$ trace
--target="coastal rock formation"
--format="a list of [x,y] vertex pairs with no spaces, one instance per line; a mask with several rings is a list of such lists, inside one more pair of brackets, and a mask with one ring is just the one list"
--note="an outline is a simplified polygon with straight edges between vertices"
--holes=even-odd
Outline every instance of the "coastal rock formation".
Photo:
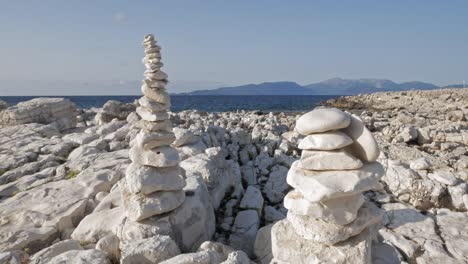
[[111,122],[113,119],[124,120],[132,113],[136,110],[135,104],[131,103],[126,104],[118,101],[112,100],[108,100],[98,112],[95,117],[95,124],[100,125]]
[[77,122],[77,116],[78,112],[74,103],[67,99],[61,98],[37,98],[26,102],[19,103],[0,112],[0,127],[11,126],[22,124],[36,123],[41,124],[50,124],[61,131],[75,127]]
[[273,261],[284,263],[371,263],[371,236],[369,229],[381,220],[382,216],[380,209],[370,202],[365,201],[362,192],[379,188],[379,181],[385,172],[382,165],[376,161],[379,151],[377,144],[372,135],[356,116],[352,116],[337,109],[324,108],[311,111],[298,118],[295,130],[305,136],[304,143],[298,144],[302,150],[301,158],[293,163],[287,175],[287,182],[295,189],[288,193],[284,199],[284,206],[288,209],[287,218],[274,224],[271,229],[271,245]]
[[174,210],[184,202],[185,194],[182,190],[185,185],[183,172],[178,165],[179,159],[177,151],[169,145],[175,140],[175,135],[170,129],[167,112],[170,107],[170,101],[164,88],[167,83],[167,75],[161,71],[162,67],[160,49],[152,35],[146,35],[143,42],[145,53],[144,63],[146,68],[142,87],[143,97],[139,100],[140,104],[137,111],[141,118],[141,123],[150,123],[140,126],[140,131],[131,143],[130,156],[132,163],[127,169],[126,178],[122,187],[122,193],[123,205],[128,218],[133,221],[139,221]]

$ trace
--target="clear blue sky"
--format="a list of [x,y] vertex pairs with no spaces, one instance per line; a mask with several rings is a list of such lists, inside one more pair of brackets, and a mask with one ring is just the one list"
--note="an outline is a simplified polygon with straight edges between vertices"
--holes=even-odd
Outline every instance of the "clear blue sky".
[[[163,48],[163,60],[171,81],[186,85],[175,89],[189,90],[193,87],[223,84],[233,85],[271,81],[295,81],[303,85],[334,77],[353,78],[387,78],[398,82],[415,80],[431,82],[440,85],[459,83],[468,77],[468,0],[360,1],[287,1],[283,0],[181,1],[55,0],[28,1],[22,0],[0,0],[0,80],[84,81],[89,82],[108,80],[140,80],[144,70],[141,60],[143,53],[141,42],[144,34],[153,32]],[[8,93],[8,87],[0,87],[0,95]],[[77,94],[70,85],[70,90],[63,94]],[[103,94],[112,94],[113,90],[106,90]]]

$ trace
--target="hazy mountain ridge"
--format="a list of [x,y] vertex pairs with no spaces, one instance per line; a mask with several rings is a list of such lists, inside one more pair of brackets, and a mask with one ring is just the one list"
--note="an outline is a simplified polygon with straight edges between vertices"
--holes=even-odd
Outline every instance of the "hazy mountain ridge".
[[415,81],[410,82],[396,83],[390,80],[382,79],[351,79],[333,78],[325,81],[302,86],[294,82],[267,82],[259,84],[250,84],[238,86],[224,87],[211,90],[201,90],[180,94],[183,95],[351,95],[363,93],[369,93],[385,91],[423,90],[429,90],[439,88],[438,86],[430,83]]

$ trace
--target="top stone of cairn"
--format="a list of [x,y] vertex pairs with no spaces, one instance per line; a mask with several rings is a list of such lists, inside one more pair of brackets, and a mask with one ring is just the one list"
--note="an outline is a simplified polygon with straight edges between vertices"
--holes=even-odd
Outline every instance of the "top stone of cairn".
[[299,148],[306,150],[332,150],[344,147],[346,151],[352,154],[364,162],[372,162],[376,161],[380,153],[377,143],[372,134],[365,126],[359,118],[354,115],[346,113],[336,108],[320,108],[307,113],[298,118],[295,129],[300,134],[307,136],[299,145]]
[[336,130],[348,127],[351,123],[351,119],[349,115],[337,109],[333,108],[323,108],[314,110],[303,115],[297,120],[296,125],[296,131],[303,135],[308,135],[313,133],[317,133],[329,131]]

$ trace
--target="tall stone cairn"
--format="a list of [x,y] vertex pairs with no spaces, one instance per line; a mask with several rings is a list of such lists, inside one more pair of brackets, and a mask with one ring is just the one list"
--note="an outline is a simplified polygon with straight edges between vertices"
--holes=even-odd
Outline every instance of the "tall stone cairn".
[[271,234],[273,263],[371,263],[371,227],[379,222],[382,217],[380,210],[372,202],[366,201],[363,192],[374,189],[380,188],[379,180],[384,174],[383,166],[376,161],[380,152],[377,144],[371,133],[358,117],[333,108],[321,108],[305,114],[296,121],[296,131],[306,137],[297,146],[302,150],[301,158],[292,164],[287,176],[287,181],[294,189],[285,196],[284,205],[288,210],[287,218],[276,223],[272,228]]
[[167,84],[167,74],[161,70],[162,65],[160,52],[161,47],[157,45],[153,35],[145,35],[143,43],[145,54],[143,61],[146,68],[141,89],[144,96],[139,99],[139,105],[135,111],[142,119],[135,124],[141,130],[131,143],[129,155],[132,162],[128,167],[122,190],[123,204],[127,217],[133,221],[140,221],[153,216],[169,212],[180,206],[185,201],[185,192],[182,190],[186,184],[182,169],[178,166],[179,158],[177,151],[169,145],[175,140],[168,114],[170,107],[170,98],[165,88]]

